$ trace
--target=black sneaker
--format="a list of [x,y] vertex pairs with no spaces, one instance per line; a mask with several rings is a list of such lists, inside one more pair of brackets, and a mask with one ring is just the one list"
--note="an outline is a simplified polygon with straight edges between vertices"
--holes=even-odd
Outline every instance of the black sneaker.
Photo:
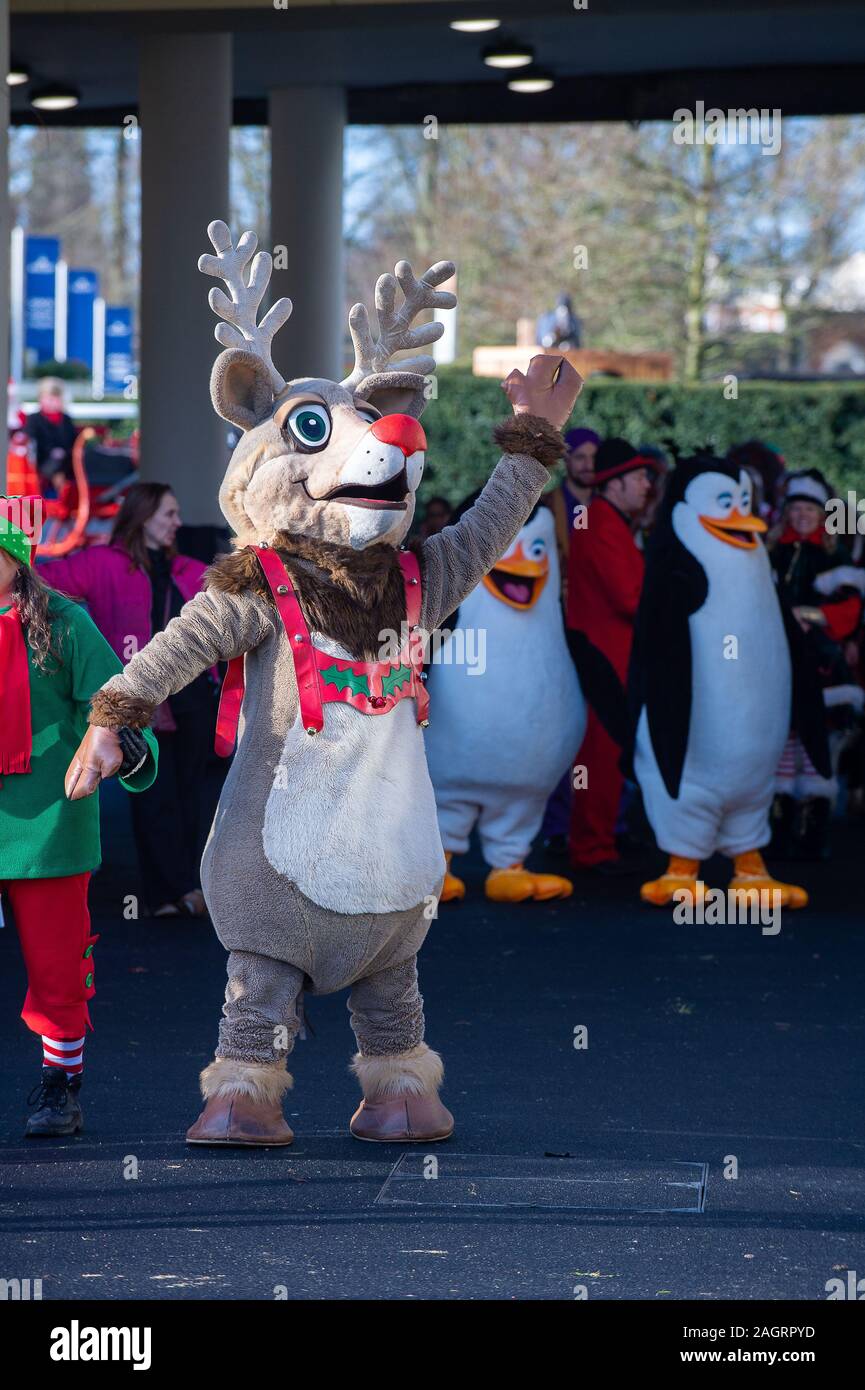
[[81,1086],[81,1075],[67,1078],[66,1072],[61,1068],[51,1066],[42,1068],[42,1081],[30,1094],[28,1101],[34,1112],[28,1119],[25,1130],[25,1137],[68,1137],[82,1130],[83,1120],[79,1097]]

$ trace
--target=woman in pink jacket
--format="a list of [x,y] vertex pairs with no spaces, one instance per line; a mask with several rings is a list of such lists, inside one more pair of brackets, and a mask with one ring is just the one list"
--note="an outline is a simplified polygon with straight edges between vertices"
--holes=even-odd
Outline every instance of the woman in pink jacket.
[[[86,602],[93,621],[124,664],[177,614],[184,603],[201,590],[205,564],[176,552],[175,539],[181,519],[177,500],[167,483],[137,483],[127,493],[107,546],[94,546],[39,566],[45,581],[63,593]],[[202,838],[201,793],[215,717],[215,680],[207,672],[179,695],[171,697],[158,708],[152,723],[159,742],[160,776],[149,790],[136,797],[132,817],[144,891],[154,917],[206,914],[199,879]]]

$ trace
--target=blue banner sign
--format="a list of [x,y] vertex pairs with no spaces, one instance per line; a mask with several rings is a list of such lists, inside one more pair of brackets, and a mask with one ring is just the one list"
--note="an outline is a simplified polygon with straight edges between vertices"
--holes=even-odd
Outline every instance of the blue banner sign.
[[60,254],[59,238],[28,236],[25,243],[24,288],[25,356],[29,367],[51,359],[55,356],[56,270]]
[[104,388],[107,393],[121,393],[128,385],[133,373],[132,339],[133,335],[132,308],[118,306],[107,306],[105,313],[105,381]]
[[92,269],[70,268],[68,274],[67,359],[83,363],[90,369],[93,365],[93,306],[98,293],[98,273]]

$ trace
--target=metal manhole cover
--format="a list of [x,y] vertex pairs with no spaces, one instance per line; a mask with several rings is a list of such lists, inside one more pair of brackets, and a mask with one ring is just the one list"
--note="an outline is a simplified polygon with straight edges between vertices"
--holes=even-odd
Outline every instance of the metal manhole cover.
[[522,1208],[561,1211],[703,1213],[709,1164],[702,1162],[624,1160],[413,1152],[402,1154],[376,1197],[374,1204],[461,1209]]

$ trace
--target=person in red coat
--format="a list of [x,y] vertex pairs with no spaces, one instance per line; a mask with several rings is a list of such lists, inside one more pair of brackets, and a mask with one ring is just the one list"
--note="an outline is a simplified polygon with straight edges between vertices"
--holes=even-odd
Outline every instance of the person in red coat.
[[[576,512],[568,566],[567,627],[580,633],[606,657],[625,687],[636,615],[643,581],[644,559],[634,540],[634,526],[647,504],[655,461],[641,455],[625,439],[611,438],[600,445],[595,460],[597,494],[590,508]],[[619,763],[621,751],[590,708],[586,734],[576,761],[570,837],[570,858],[574,867],[607,873],[622,871],[615,838],[615,828],[623,784]]]

